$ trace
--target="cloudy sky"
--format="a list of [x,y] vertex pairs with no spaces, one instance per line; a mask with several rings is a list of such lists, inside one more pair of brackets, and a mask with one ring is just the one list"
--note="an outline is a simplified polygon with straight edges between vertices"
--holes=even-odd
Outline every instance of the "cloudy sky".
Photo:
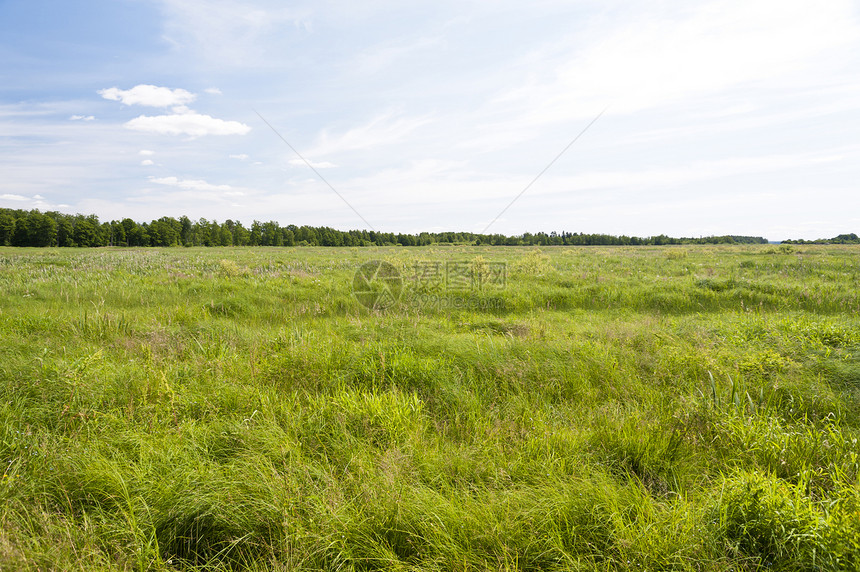
[[639,235],[752,234],[772,239],[829,237],[860,229],[860,7],[854,0],[519,0],[348,1],[210,0],[0,0],[0,207],[49,210],[146,221],[163,216],[265,221],[399,232],[455,230],[517,234],[542,230]]

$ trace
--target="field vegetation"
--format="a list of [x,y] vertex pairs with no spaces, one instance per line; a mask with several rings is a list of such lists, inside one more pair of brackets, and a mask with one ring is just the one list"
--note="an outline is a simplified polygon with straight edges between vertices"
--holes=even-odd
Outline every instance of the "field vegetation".
[[[0,570],[65,570],[855,570],[860,568],[860,288],[860,247],[799,245],[587,247],[437,247],[414,248],[0,248]],[[375,259],[397,268],[405,282],[396,304],[370,311],[353,295],[356,269]],[[411,279],[415,268],[432,268],[465,263],[474,274],[465,289]],[[504,265],[504,283],[475,279]]]

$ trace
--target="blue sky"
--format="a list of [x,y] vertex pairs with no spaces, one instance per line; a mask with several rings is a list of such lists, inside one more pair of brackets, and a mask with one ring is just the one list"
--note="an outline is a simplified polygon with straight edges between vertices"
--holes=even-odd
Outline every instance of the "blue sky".
[[[754,234],[772,239],[829,237],[860,230],[860,141],[860,7],[851,0],[592,1],[582,0],[393,2],[176,0],[0,1],[0,207],[49,210],[146,221],[163,216],[266,221],[400,232],[459,230],[513,234],[543,230],[639,235]],[[502,216],[497,215],[603,110],[604,114]],[[264,117],[337,191],[337,195],[259,117]]]

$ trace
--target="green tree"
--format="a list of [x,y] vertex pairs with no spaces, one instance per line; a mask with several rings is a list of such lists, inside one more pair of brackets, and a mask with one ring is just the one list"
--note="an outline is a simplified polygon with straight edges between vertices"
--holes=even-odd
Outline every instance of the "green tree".
[[127,246],[128,244],[126,235],[125,228],[120,221],[111,221],[110,225],[111,229],[111,245],[118,246]]
[[153,246],[175,246],[180,243],[181,223],[171,217],[163,217],[155,221],[152,221],[149,226],[150,242]]
[[262,244],[262,238],[263,234],[262,229],[262,225],[258,220],[254,220],[251,226],[250,232],[249,243],[252,246],[257,246]]
[[293,231],[283,227],[282,232],[282,242],[284,246],[295,246],[295,237]]
[[214,219],[209,225],[209,246],[220,246],[221,242],[221,226]]
[[16,219],[13,236],[11,242],[12,246],[16,246],[20,247],[31,246],[30,241],[29,221],[27,217],[24,217]]
[[234,245],[239,246],[247,246],[250,241],[250,232],[240,223],[236,222],[234,227],[233,232]]
[[303,226],[298,229],[296,236],[296,238],[299,242],[303,242],[309,245],[318,247],[319,243],[317,231],[313,228],[308,226]]
[[[123,227],[128,241],[130,236],[134,228],[138,226],[136,222],[129,218],[125,218],[120,222]],[[130,247],[133,245],[129,243]]]
[[74,228],[72,237],[75,244],[82,247],[91,247],[96,245],[97,234],[96,233],[96,228],[90,220],[85,218],[81,218],[76,221]]
[[11,245],[15,230],[15,219],[11,213],[5,212],[0,213],[0,246],[4,246]]
[[180,226],[180,239],[183,246],[192,246],[193,242],[193,224],[188,216],[182,215],[179,220]]
[[226,223],[220,226],[220,246],[231,246],[233,243],[233,234],[229,226]]
[[262,235],[260,244],[268,246],[282,246],[282,236],[278,222],[270,221],[263,224],[261,229]]
[[38,212],[34,217],[34,221],[31,225],[31,232],[33,237],[33,241],[36,246],[55,246],[57,237],[57,223],[51,218]]
[[149,245],[149,237],[144,228],[131,219],[125,218],[121,223],[125,230],[128,246],[132,246],[136,247]]
[[212,246],[212,236],[209,221],[202,217],[194,224],[194,233],[195,237],[194,242],[194,246]]
[[57,238],[58,246],[63,247],[71,247],[76,246],[73,237],[74,229],[74,225],[68,216],[61,216],[57,223],[57,228],[58,236]]

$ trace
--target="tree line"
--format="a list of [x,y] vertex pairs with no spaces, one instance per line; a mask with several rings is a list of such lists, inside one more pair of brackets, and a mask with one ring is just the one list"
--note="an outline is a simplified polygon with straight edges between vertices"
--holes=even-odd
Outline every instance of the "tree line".
[[847,234],[841,234],[835,237],[828,239],[805,240],[801,239],[787,240],[783,241],[784,244],[860,244],[860,237],[854,233]]
[[221,223],[203,218],[192,220],[188,216],[170,217],[139,223],[130,218],[101,222],[96,215],[71,215],[52,211],[0,209],[0,245],[27,247],[88,247],[119,246],[128,247],[215,246],[421,246],[433,244],[520,245],[552,246],[557,245],[646,245],[699,244],[737,244],[768,243],[764,238],[741,236],[715,236],[700,238],[676,238],[660,235],[646,238],[600,234],[541,232],[510,236],[499,234],[479,234],[464,232],[447,232],[408,234],[357,230],[343,231],[331,228],[293,225],[282,226],[276,221],[265,222],[255,221],[248,227],[229,219]]

